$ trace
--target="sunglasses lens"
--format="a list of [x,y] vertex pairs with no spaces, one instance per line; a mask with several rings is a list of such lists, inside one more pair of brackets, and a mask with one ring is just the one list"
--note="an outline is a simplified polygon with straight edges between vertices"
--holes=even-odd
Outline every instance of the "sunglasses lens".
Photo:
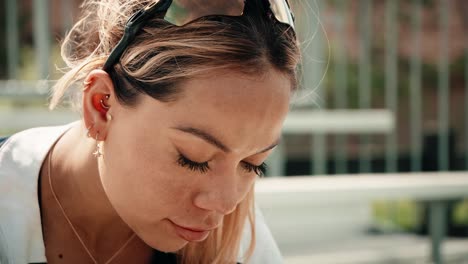
[[244,8],[244,0],[173,0],[171,5],[167,11],[164,19],[169,22],[173,24],[178,26],[182,26],[201,17],[206,16],[217,15],[240,16],[242,15]]
[[[167,11],[164,19],[172,24],[179,26],[182,26],[203,16],[217,15],[240,16],[243,14],[245,2],[244,0],[173,0],[172,3]],[[285,0],[269,0],[272,11],[278,21],[289,25],[294,28],[294,20],[288,4]]]
[[294,20],[290,9],[288,3],[284,0],[270,0],[270,7],[273,13],[278,21],[289,25],[293,28],[294,28]]

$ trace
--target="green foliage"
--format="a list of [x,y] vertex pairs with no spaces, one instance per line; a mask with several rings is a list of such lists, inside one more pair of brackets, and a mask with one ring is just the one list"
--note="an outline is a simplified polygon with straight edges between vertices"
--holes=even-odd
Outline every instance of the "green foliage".
[[[380,201],[372,203],[372,213],[376,226],[384,231],[392,231],[396,230],[407,231],[415,231],[420,228],[424,221],[423,206],[419,203],[413,200],[401,200],[399,201]],[[468,200],[464,200],[456,203],[450,219],[455,226],[468,226]]]
[[460,202],[455,206],[452,216],[453,222],[456,225],[467,226],[468,224],[468,200],[464,200]]
[[374,202],[372,206],[372,210],[374,219],[378,227],[384,229],[408,231],[414,231],[421,225],[422,221],[422,209],[417,202],[409,200],[402,200],[394,202],[386,201],[382,201]]
[[[38,80],[38,75],[37,68],[38,70],[34,47],[26,45],[28,46],[22,46],[20,50],[20,62],[18,72],[18,80]],[[59,71],[55,69],[65,66],[60,56],[60,48],[58,44],[54,44],[51,48],[51,52],[48,66],[46,65],[45,67],[49,67],[49,80],[54,80],[59,78],[63,74]]]

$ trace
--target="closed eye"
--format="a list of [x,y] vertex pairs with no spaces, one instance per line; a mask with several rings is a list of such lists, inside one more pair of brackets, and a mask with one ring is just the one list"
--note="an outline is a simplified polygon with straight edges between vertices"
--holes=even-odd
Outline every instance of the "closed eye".
[[[202,173],[206,173],[210,168],[208,162],[209,161],[203,162],[196,162],[189,159],[180,153],[177,162],[181,167],[184,167],[192,171],[197,171]],[[243,161],[242,166],[245,171],[249,173],[253,172],[257,175],[261,177],[265,175],[267,170],[267,166],[265,162],[259,165],[254,165],[250,163]]]
[[254,172],[260,177],[265,175],[267,170],[267,166],[266,163],[263,163],[259,165],[254,165],[247,162],[243,162],[243,167],[246,171],[250,173],[250,172]]
[[177,163],[181,166],[186,168],[192,171],[197,171],[202,173],[206,173],[210,168],[208,164],[208,161],[200,163],[198,162],[193,161],[187,158],[181,154],[179,154],[179,159],[178,157]]

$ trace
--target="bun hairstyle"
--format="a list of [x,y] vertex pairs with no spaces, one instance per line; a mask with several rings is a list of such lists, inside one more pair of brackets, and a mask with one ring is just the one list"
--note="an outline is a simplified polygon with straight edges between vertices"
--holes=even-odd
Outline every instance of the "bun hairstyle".
[[[174,26],[160,18],[163,14],[156,16],[145,25],[126,49],[119,61],[108,72],[113,81],[116,98],[120,103],[129,107],[135,106],[143,93],[163,102],[177,100],[177,95],[183,92],[178,89],[180,83],[191,78],[208,75],[215,70],[234,70],[242,73],[259,75],[272,68],[284,74],[290,78],[293,89],[297,88],[296,67],[300,59],[298,45],[294,31],[290,27],[267,16],[263,9],[262,0],[246,0],[243,16],[238,17],[216,16],[202,17],[182,27]],[[82,6],[82,16],[65,38],[62,45],[61,54],[69,70],[55,83],[49,109],[55,108],[67,92],[80,98],[84,79],[93,69],[101,69],[110,53],[122,36],[126,22],[134,13],[155,1],[145,0],[85,0]],[[204,241],[199,243],[190,243],[179,252],[181,263],[235,263],[244,224],[248,218],[254,234],[253,188],[246,199],[240,203],[234,212],[224,217],[223,225]],[[252,236],[252,243],[246,255],[252,254],[256,236]]]

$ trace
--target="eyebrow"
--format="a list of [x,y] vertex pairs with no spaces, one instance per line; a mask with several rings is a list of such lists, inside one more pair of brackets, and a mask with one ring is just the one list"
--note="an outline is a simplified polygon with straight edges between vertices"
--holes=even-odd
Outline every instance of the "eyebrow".
[[[172,128],[186,133],[187,133],[191,134],[202,139],[208,143],[218,148],[224,152],[226,153],[230,153],[231,149],[229,148],[214,136],[207,132],[201,129],[192,127],[182,126],[178,126],[180,127],[176,127]],[[277,139],[274,143],[262,150],[254,154],[254,155],[266,152],[267,151],[272,149],[278,145],[281,139]]]

